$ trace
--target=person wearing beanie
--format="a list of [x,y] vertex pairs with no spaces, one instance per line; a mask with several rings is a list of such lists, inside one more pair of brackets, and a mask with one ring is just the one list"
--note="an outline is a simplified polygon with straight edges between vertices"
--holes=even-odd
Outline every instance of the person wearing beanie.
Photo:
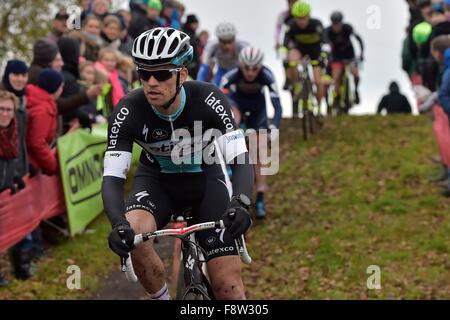
[[[58,44],[60,52],[64,61],[64,65],[62,73],[64,78],[64,88],[61,97],[67,99],[84,93],[85,92],[79,83],[80,76],[79,71],[80,43],[80,39],[69,37],[63,37],[59,40]],[[64,123],[64,133],[70,128],[70,123],[73,119],[77,118],[82,127],[87,128],[91,128],[92,124],[88,113],[79,108],[85,104],[81,104],[69,112],[67,112],[63,115]],[[89,102],[88,98],[87,104]]]
[[164,20],[160,18],[160,13],[162,9],[162,5],[160,0],[153,0],[139,1],[133,0],[135,1],[130,1],[131,19],[130,25],[128,30],[128,34],[133,38],[137,38],[141,34],[147,30],[162,26]]
[[36,41],[33,46],[33,58],[30,66],[29,73],[29,78],[28,83],[37,84],[38,77],[43,68],[50,68],[55,62],[59,61],[58,59],[59,51],[57,45],[45,38],[41,38]]
[[26,129],[27,115],[25,93],[25,89],[28,79],[28,66],[24,61],[18,60],[9,60],[7,63],[0,87],[0,89],[8,91],[14,94],[19,100],[19,105],[16,111],[16,119],[19,136],[19,159],[17,165],[19,176],[22,177],[28,172],[28,163],[26,149]]
[[56,101],[62,93],[64,81],[63,76],[60,72],[47,68],[40,73],[38,78],[37,85],[30,84],[26,86],[27,107],[29,115],[27,126],[27,139],[26,137],[29,159],[30,163],[37,169],[41,169],[44,174],[53,175],[58,173],[58,163],[56,153],[52,150],[51,145],[56,137],[58,124],[57,123],[57,108]]
[[190,38],[190,42],[194,50],[194,55],[192,63],[188,66],[189,73],[192,77],[196,77],[198,73],[200,64],[199,57],[200,57],[199,50],[199,39],[197,36],[197,31],[199,27],[199,21],[193,13],[187,16],[186,22],[183,26],[182,31],[186,33]]
[[[44,68],[51,68],[57,71],[61,71],[64,66],[64,62],[57,45],[45,38],[41,38],[36,41],[33,46],[33,59],[29,71],[29,76],[28,83],[31,84],[37,85],[39,75]],[[69,97],[60,97],[57,101],[58,113],[63,114],[70,112],[85,104],[89,103],[89,100],[95,98],[101,92],[101,88],[95,86],[86,91],[83,91]]]

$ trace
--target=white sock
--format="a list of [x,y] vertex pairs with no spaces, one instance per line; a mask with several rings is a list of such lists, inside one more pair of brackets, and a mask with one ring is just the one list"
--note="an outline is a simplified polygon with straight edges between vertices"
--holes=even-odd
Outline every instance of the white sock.
[[165,283],[162,289],[161,289],[155,293],[151,294],[149,293],[150,298],[153,300],[171,300],[171,299],[168,288],[166,283]]

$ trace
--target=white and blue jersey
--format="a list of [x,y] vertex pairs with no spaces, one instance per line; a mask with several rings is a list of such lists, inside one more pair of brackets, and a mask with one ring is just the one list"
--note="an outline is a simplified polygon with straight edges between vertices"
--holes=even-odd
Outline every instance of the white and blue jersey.
[[264,92],[264,87],[268,87],[272,104],[275,110],[275,112],[272,124],[279,128],[280,123],[282,116],[282,110],[279,93],[274,75],[266,66],[263,66],[260,72],[254,81],[250,82],[246,80],[240,68],[236,67],[225,74],[222,79],[221,87],[225,92],[233,105],[237,106],[243,116],[246,112],[250,115],[246,118],[246,127],[256,129],[268,129],[266,104]]

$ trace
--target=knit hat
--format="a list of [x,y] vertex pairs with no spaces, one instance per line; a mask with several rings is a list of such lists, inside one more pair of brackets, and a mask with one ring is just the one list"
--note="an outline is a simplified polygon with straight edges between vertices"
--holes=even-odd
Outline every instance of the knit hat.
[[50,94],[52,94],[56,92],[63,82],[64,80],[63,75],[59,72],[56,71],[52,69],[47,68],[42,71],[39,75],[38,82],[38,87],[46,91]]
[[199,21],[196,16],[197,15],[191,14],[187,16],[186,20],[186,24],[194,23],[198,23]]
[[51,62],[56,58],[58,52],[58,48],[55,43],[51,42],[52,41],[42,38],[36,41],[33,47],[33,60],[32,64],[35,64],[44,68],[49,67]]
[[156,10],[160,12],[162,9],[162,4],[160,0],[148,0],[148,7],[152,9]]
[[28,71],[28,67],[24,61],[18,60],[11,60],[7,62],[7,63],[3,77],[2,81],[4,85],[7,90],[14,93],[17,97],[22,97],[25,93],[25,89],[18,91],[13,88],[9,80],[9,75],[12,74],[26,74]]

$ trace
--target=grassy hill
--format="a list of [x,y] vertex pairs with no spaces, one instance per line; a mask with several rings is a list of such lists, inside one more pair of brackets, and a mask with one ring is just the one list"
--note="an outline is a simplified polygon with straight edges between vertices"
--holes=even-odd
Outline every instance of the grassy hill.
[[[340,118],[328,121],[322,131],[306,144],[300,138],[296,123],[288,122],[282,136],[282,161],[279,175],[271,179],[272,192],[268,195],[270,212],[266,222],[257,224],[249,236],[250,249],[255,263],[244,271],[250,299],[342,299],[390,298],[423,299],[450,298],[450,200],[439,196],[439,187],[428,182],[427,178],[433,171],[433,164],[429,157],[437,152],[429,119],[425,117],[396,116],[384,117]],[[366,283],[369,276],[366,271],[371,264],[381,268],[381,290],[368,290]]]
[[[271,190],[267,195],[269,217],[263,222],[255,222],[248,236],[249,251],[254,261],[251,266],[243,267],[248,299],[450,299],[450,200],[439,195],[439,187],[426,180],[433,171],[434,164],[429,158],[437,153],[429,119],[425,117],[398,116],[392,117],[346,117],[329,119],[318,135],[306,144],[302,139],[299,122],[285,120],[281,132],[280,173],[269,179]],[[106,238],[110,228],[105,218],[99,218],[91,228],[91,232],[51,249],[50,255],[41,262],[36,277],[26,282],[13,281],[8,288],[0,289],[0,298],[67,299],[89,297],[117,264],[117,258],[107,249]],[[78,264],[82,271],[82,290],[69,291],[66,287],[66,267],[71,264]],[[367,290],[367,268],[371,265],[379,266],[381,273],[381,290]]]

